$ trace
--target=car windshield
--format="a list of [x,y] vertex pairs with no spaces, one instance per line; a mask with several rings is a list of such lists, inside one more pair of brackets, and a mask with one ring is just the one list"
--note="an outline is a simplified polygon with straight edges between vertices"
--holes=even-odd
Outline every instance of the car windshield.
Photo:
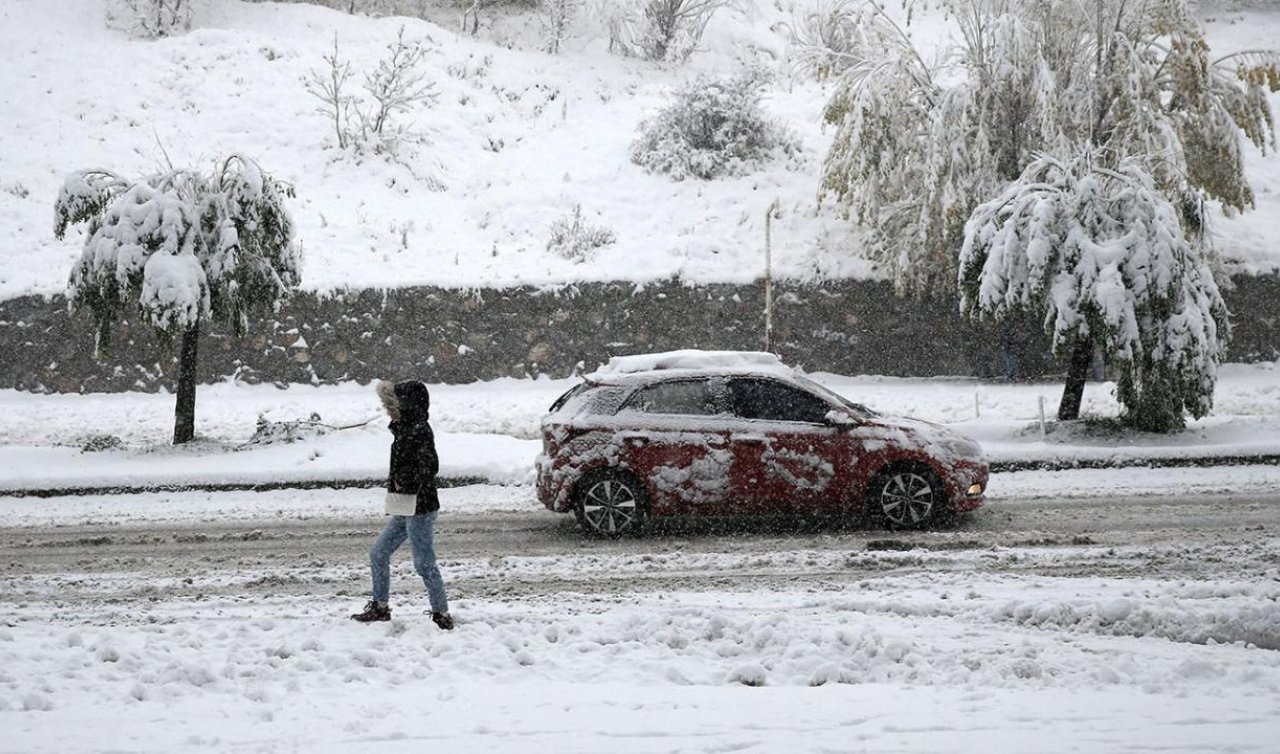
[[862,404],[854,402],[836,393],[830,389],[806,377],[796,375],[795,380],[809,390],[850,410],[857,418],[866,419],[878,416],[877,412]]
[[609,385],[598,385],[585,382],[579,384],[562,395],[551,405],[550,412],[570,417],[582,414],[601,414],[610,415],[616,412],[629,391],[622,387]]

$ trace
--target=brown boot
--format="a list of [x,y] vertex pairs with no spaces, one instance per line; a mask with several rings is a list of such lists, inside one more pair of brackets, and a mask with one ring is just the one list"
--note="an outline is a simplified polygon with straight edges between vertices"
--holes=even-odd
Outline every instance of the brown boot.
[[454,627],[454,621],[448,613],[431,612],[431,620],[442,630],[452,630]]
[[363,612],[351,615],[351,619],[360,622],[368,622],[389,621],[391,618],[391,611],[387,604],[371,600],[366,605]]

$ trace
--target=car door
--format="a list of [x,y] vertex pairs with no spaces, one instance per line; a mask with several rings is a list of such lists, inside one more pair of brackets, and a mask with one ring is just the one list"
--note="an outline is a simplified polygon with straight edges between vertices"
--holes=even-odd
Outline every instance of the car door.
[[651,510],[656,513],[718,512],[729,497],[730,467],[734,458],[727,448],[729,420],[724,380],[715,378],[697,377],[660,382],[638,389],[619,410],[621,444],[627,465],[643,478],[650,495]]
[[735,505],[746,512],[763,513],[800,512],[825,512],[841,501],[840,480],[850,466],[851,454],[847,433],[826,419],[834,407],[824,399],[796,386],[765,377],[742,377],[729,380],[730,405],[736,421],[728,439],[734,457],[730,486]]

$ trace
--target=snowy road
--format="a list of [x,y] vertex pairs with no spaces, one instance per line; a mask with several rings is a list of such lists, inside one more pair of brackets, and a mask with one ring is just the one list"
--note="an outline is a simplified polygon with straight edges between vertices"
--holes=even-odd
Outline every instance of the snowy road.
[[[537,510],[531,500],[529,512],[444,513],[439,521],[438,549],[455,593],[475,598],[561,591],[622,594],[635,591],[744,589],[773,584],[848,582],[865,578],[868,572],[977,571],[1051,574],[1057,576],[1145,576],[1157,567],[1162,578],[1232,576],[1243,567],[1260,570],[1277,565],[1277,554],[1268,548],[1280,531],[1280,494],[1259,493],[1243,495],[1165,495],[1135,498],[1029,499],[988,506],[945,532],[901,533],[769,519],[658,520],[647,538],[607,541],[583,539],[570,517]],[[307,595],[361,595],[367,581],[363,554],[381,517],[270,515],[276,503],[284,511],[290,499],[351,495],[349,491],[279,491],[267,493],[208,493],[215,506],[236,497],[253,498],[257,517],[228,521],[184,519],[142,523],[110,521],[0,527],[0,569],[7,586],[0,600],[54,599],[60,601],[137,599],[152,596],[159,578],[168,596],[252,593]],[[159,494],[107,498],[122,509]],[[471,488],[471,495],[510,496],[509,487]],[[405,562],[400,587],[414,591]],[[47,508],[57,503],[31,501]]]

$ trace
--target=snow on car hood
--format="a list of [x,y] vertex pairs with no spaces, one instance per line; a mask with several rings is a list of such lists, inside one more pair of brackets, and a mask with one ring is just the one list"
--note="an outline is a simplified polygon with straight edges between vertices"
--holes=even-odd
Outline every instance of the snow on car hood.
[[891,444],[903,447],[915,447],[945,462],[965,461],[980,462],[984,460],[983,450],[975,440],[944,426],[922,420],[890,415],[876,415],[872,420],[854,429],[851,434],[855,437],[862,439],[865,449],[873,452]]

